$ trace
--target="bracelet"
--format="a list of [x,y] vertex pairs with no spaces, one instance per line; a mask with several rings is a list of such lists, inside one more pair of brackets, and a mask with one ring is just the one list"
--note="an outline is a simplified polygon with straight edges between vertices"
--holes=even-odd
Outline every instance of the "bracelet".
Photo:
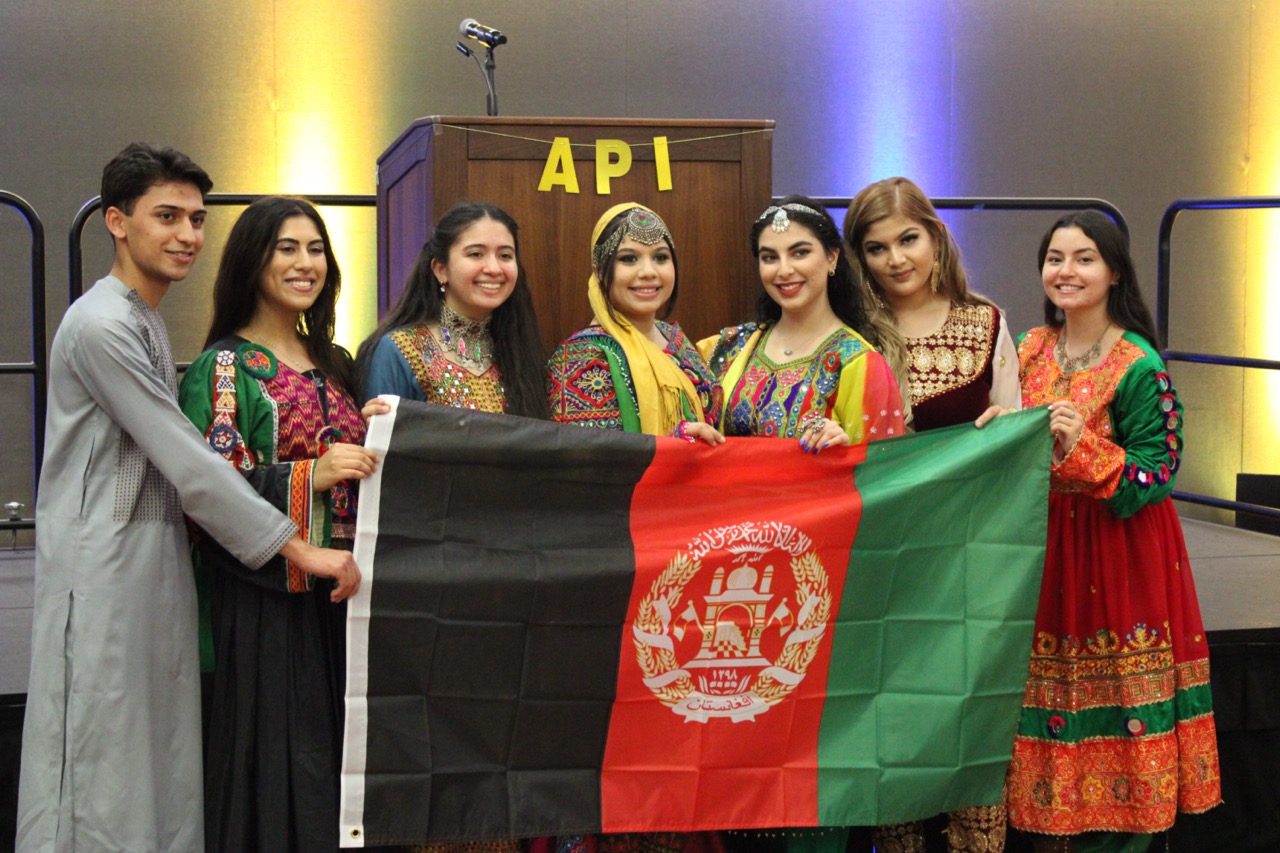
[[682,420],[678,424],[675,431],[676,437],[680,438],[688,442],[693,443],[697,441],[696,437],[688,433],[687,425],[692,422],[686,420]]

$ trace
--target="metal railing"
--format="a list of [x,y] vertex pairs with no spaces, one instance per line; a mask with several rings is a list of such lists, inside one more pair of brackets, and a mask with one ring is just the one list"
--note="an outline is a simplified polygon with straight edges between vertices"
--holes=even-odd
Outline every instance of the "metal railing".
[[[46,352],[46,312],[45,249],[44,226],[39,216],[30,204],[15,194],[0,189],[0,204],[15,209],[26,221],[31,237],[30,260],[31,306],[31,360],[26,362],[0,363],[0,375],[26,374],[32,377],[33,393],[32,437],[33,441],[33,495],[37,492],[44,451],[44,425],[47,408],[47,390],[48,358]],[[0,518],[0,529],[12,530],[34,528],[34,518]]]
[[[1280,208],[1280,197],[1271,196],[1253,197],[1227,197],[1178,200],[1168,206],[1160,222],[1158,244],[1156,296],[1156,323],[1158,335],[1167,348],[1169,326],[1170,292],[1170,274],[1172,251],[1172,233],[1175,220],[1180,213],[1187,210],[1226,210]],[[1247,368],[1275,370],[1280,368],[1280,361],[1230,356],[1211,353],[1172,350],[1165,348],[1161,354],[1165,361],[1178,361]],[[1273,519],[1280,519],[1280,509],[1175,490],[1171,496],[1181,501]]]
[[[1047,211],[1098,210],[1112,218],[1126,235],[1130,233],[1126,219],[1116,206],[1106,200],[1091,198],[1065,198],[1043,197],[1015,198],[1005,197],[940,197],[930,199],[936,209],[984,211]],[[852,203],[852,197],[815,197],[823,206],[846,208]],[[774,198],[775,203],[781,199]]]

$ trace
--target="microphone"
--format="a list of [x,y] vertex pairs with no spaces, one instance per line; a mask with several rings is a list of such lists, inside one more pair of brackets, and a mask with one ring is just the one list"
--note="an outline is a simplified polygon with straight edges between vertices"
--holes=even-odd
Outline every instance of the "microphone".
[[507,43],[507,37],[497,30],[480,24],[475,18],[466,18],[460,23],[459,30],[464,37],[474,39],[491,48]]

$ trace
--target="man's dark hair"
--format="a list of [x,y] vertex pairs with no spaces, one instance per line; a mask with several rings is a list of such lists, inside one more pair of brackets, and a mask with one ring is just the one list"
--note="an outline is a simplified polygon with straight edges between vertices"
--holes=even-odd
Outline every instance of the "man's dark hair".
[[191,184],[198,188],[203,198],[212,189],[213,183],[206,172],[187,156],[173,148],[155,146],[148,143],[135,142],[124,148],[103,168],[101,188],[102,212],[114,206],[126,215],[132,215],[135,202],[152,187],[158,184],[173,182]]

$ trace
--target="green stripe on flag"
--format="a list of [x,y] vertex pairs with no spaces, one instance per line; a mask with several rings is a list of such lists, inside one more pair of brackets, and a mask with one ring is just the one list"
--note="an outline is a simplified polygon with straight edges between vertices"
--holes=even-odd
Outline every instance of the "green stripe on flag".
[[827,697],[819,740],[819,817],[821,824],[878,825],[926,817],[959,807],[999,802],[1026,681],[1033,626],[1044,559],[1051,445],[1045,408],[998,418],[979,431],[968,424],[868,445],[866,461],[853,474],[864,505],[835,629]]

